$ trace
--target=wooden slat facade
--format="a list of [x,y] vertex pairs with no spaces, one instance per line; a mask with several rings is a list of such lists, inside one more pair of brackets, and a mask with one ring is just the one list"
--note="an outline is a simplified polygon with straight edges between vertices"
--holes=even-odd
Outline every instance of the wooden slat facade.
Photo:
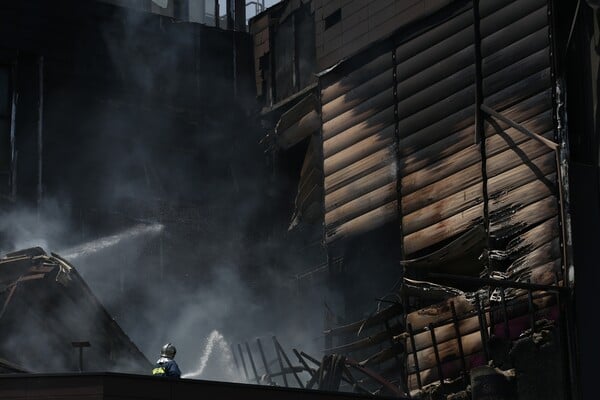
[[[384,224],[396,223],[400,232],[405,268],[409,269],[421,264],[407,261],[433,254],[477,227],[484,228],[488,250],[501,255],[492,261],[477,262],[466,258],[479,256],[465,249],[463,264],[479,266],[490,264],[518,282],[552,285],[563,266],[560,210],[555,152],[540,142],[478,110],[478,102],[483,103],[532,132],[552,141],[557,140],[554,106],[549,11],[548,0],[481,0],[476,11],[470,1],[456,2],[435,18],[402,32],[379,44],[379,50],[357,54],[321,76],[322,133],[325,201],[325,237],[328,244],[368,232]],[[406,316],[414,329],[422,386],[439,379],[430,336],[426,329],[429,323],[443,323],[436,331],[447,377],[457,376],[460,370],[456,333],[446,301],[437,305],[439,312],[419,310]],[[468,365],[481,363],[483,350],[477,315],[460,321],[459,328]],[[451,299],[459,316],[474,312],[473,303],[461,295]],[[546,296],[535,301],[538,316],[549,317],[555,300]],[[409,389],[417,389],[416,368],[412,354],[406,354]],[[378,353],[364,360],[365,364],[385,362],[393,357],[393,350],[377,348]],[[517,301],[511,310],[510,319],[520,319],[527,312]],[[460,275],[467,270],[453,271],[441,265],[437,270]],[[507,289],[507,296],[523,295],[523,290]],[[413,352],[406,339],[405,348]]]

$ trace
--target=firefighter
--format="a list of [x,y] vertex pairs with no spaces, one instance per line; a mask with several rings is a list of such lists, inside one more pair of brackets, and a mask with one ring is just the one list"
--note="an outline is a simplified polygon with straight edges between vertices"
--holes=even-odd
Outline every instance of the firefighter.
[[160,355],[161,356],[157,361],[152,371],[152,375],[157,376],[164,376],[169,377],[180,378],[181,374],[180,370],[177,364],[174,359],[176,353],[176,349],[171,343],[167,343],[162,347]]

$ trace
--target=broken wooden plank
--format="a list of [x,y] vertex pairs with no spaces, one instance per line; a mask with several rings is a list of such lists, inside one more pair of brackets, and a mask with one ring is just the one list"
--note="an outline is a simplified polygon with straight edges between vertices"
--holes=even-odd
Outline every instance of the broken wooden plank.
[[403,234],[407,235],[434,224],[451,216],[464,211],[483,201],[483,183],[479,182],[474,185],[438,201],[428,205],[402,217]]
[[[446,270],[455,273],[466,273],[460,264],[470,264],[464,259],[469,259],[469,255],[472,255],[473,260],[478,260],[482,252],[486,245],[487,237],[484,228],[480,225],[476,225],[459,237],[440,249],[434,252],[418,258],[401,261],[400,263],[403,267],[430,271],[439,270]],[[476,265],[482,266],[482,262],[475,262]]]
[[405,236],[404,237],[404,250],[406,255],[409,255],[425,248],[433,245],[460,233],[481,222],[483,217],[483,204],[481,203],[430,226]]

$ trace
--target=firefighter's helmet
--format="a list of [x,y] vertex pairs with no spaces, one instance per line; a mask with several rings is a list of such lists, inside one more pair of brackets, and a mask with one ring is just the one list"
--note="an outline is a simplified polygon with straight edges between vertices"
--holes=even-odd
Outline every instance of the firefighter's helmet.
[[161,356],[169,358],[174,358],[174,357],[176,353],[176,348],[170,343],[166,343],[161,349]]

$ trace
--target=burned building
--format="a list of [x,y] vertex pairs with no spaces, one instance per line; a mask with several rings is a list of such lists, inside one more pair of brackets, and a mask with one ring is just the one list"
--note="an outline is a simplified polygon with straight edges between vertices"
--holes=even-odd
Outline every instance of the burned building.
[[[198,321],[214,321],[234,308],[240,312],[222,323],[241,341],[272,334],[275,359],[256,341],[259,357],[253,357],[248,341],[231,353],[248,382],[348,391],[397,397],[444,398],[450,395],[476,398],[501,392],[512,398],[577,398],[588,393],[591,332],[577,329],[582,313],[590,312],[589,294],[594,292],[594,241],[598,229],[598,149],[597,142],[598,8],[593,1],[569,3],[548,0],[285,0],[252,18],[246,34],[238,2],[227,1],[225,24],[217,1],[22,2],[4,6],[2,29],[20,34],[0,40],[3,207],[15,210],[25,203],[38,213],[32,220],[39,222],[52,201],[70,208],[66,235],[58,253],[80,261],[84,278],[94,283],[107,300],[106,308],[118,317],[140,316],[121,325],[137,334],[181,311],[188,315],[203,315],[206,303],[218,311],[204,319],[183,319],[187,347],[198,345],[190,332]],[[298,364],[284,350],[286,343],[311,340],[318,334],[323,354],[313,357],[294,348]],[[94,261],[94,249],[137,236],[109,257]],[[204,18],[212,3],[214,27],[189,22]],[[13,359],[2,362],[2,369],[20,369]],[[19,243],[16,234],[6,234],[2,242]],[[249,288],[261,296],[235,296]],[[155,296],[167,286],[175,296]],[[280,344],[273,333],[293,336]]]
[[[309,287],[320,280],[342,297],[327,314],[325,352],[359,359],[362,366],[374,368],[407,393],[424,393],[423,388],[436,381],[444,391],[449,380],[461,377],[466,388],[470,369],[492,362],[506,369],[512,366],[519,374],[532,376],[519,361],[506,362],[522,336],[551,331],[554,338],[552,356],[539,355],[540,362],[552,366],[536,375],[553,383],[545,387],[523,377],[517,391],[524,397],[543,393],[573,399],[581,392],[577,343],[588,334],[576,330],[573,292],[587,298],[591,292],[576,292],[574,278],[579,258],[586,277],[590,268],[584,258],[592,257],[582,227],[598,226],[597,201],[583,200],[579,185],[587,178],[597,194],[597,158],[595,112],[597,78],[592,71],[576,77],[579,66],[572,54],[578,51],[595,72],[598,51],[588,52],[597,35],[597,7],[593,4],[564,5],[555,1],[286,1],[251,19],[250,30],[254,37],[257,96],[262,103],[267,132],[264,140],[270,147],[276,172],[297,183],[287,190],[295,195],[288,227],[312,238],[311,253],[325,261],[297,274],[299,287]],[[586,143],[593,177],[570,169],[581,162],[582,143]],[[303,30],[315,30],[313,50],[300,38]],[[301,65],[309,65],[314,75],[304,80]],[[499,342],[506,346],[503,354],[494,352]],[[574,130],[568,123],[577,114]]]

